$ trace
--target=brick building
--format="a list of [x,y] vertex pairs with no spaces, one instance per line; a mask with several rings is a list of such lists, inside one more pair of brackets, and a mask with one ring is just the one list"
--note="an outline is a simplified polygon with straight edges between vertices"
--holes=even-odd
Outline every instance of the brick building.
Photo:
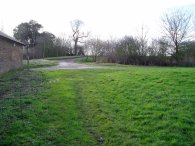
[[22,43],[11,37],[0,31],[0,73],[3,73],[8,71],[19,67],[22,66],[23,53],[23,49],[25,45]]

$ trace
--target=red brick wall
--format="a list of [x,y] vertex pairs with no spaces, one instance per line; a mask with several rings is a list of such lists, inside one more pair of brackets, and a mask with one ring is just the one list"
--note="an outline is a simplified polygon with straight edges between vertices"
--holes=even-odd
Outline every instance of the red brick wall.
[[1,38],[0,39],[0,73],[6,72],[8,71],[19,67],[22,66],[22,62],[23,56],[22,46],[16,44],[12,42],[8,42],[8,41]]

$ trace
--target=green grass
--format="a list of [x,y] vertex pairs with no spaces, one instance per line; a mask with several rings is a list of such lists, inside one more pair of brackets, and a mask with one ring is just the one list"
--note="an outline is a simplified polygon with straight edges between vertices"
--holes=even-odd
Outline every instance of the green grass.
[[89,56],[88,57],[84,57],[78,58],[75,60],[75,62],[80,63],[85,63],[90,64],[94,63],[95,64],[93,57]]
[[116,63],[109,63],[95,62],[94,61],[93,57],[89,56],[87,57],[77,58],[75,61],[75,62],[83,64],[91,65],[98,66],[103,66],[118,67],[136,67],[133,65],[128,65]]
[[[66,145],[70,146],[81,145],[93,145],[94,143],[92,139],[85,129],[83,128],[83,124],[77,108],[77,104],[74,102],[77,100],[73,90],[74,90],[70,85],[69,81],[65,80],[60,80],[65,78],[62,73],[54,73],[59,76],[56,78],[53,73],[47,74],[40,72],[17,71],[19,72],[11,72],[2,76],[1,77],[1,82],[0,87],[2,95],[1,94],[0,105],[1,114],[0,119],[0,145],[11,145],[15,146],[30,145]],[[6,90],[3,88],[6,87]]]
[[[53,66],[58,65],[58,62],[53,60],[39,59],[33,59],[29,61],[29,68],[38,68],[42,67]],[[24,60],[23,63],[24,67],[27,67],[27,60]]]
[[[107,146],[152,145],[156,146],[163,145],[191,146],[195,145],[195,68],[177,68],[143,67],[130,67],[125,70],[103,69],[79,70],[66,70],[50,71],[32,72],[18,71],[18,73],[11,73],[1,76],[1,82],[0,86],[3,91],[1,97],[4,97],[0,101],[1,112],[0,123],[0,145],[76,145],[90,146],[99,145]],[[19,85],[24,88],[21,97],[17,90],[13,90],[12,86]],[[17,78],[22,77],[22,79]],[[28,84],[28,86],[23,85]]]

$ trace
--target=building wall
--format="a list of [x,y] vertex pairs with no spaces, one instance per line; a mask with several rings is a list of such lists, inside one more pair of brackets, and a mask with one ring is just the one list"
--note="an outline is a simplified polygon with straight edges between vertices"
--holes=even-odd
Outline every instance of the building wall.
[[0,73],[3,73],[13,69],[15,69],[21,66],[22,66],[23,53],[22,46],[14,43],[12,42],[8,42],[8,41],[1,38],[0,39]]

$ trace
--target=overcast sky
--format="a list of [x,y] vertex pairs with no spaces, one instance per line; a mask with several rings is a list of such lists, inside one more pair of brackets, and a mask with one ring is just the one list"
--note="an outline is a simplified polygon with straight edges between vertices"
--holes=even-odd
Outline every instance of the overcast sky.
[[58,36],[64,34],[70,35],[71,30],[70,25],[70,21],[77,19],[82,20],[85,24],[85,28],[93,35],[105,38],[114,37],[120,37],[126,35],[136,35],[140,29],[143,24],[148,31],[150,36],[157,36],[160,31],[160,18],[164,12],[168,10],[168,9],[182,7],[190,10],[195,14],[195,0],[0,0],[0,28],[6,33],[12,36],[13,34],[13,29],[19,24],[23,22],[27,22],[30,20],[34,20],[43,25],[44,31],[48,31]]

